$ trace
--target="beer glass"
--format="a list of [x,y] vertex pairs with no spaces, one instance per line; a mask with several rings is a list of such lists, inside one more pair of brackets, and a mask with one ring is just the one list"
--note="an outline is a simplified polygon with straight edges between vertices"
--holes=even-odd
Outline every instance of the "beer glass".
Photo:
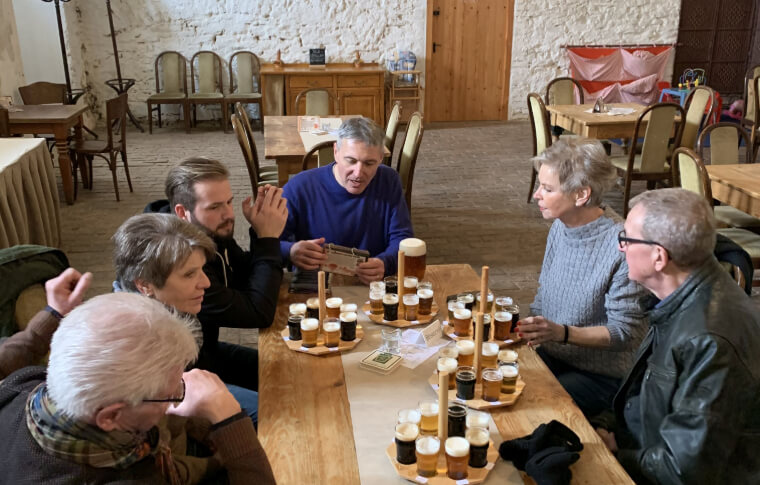
[[455,389],[456,385],[455,376],[458,365],[456,358],[443,357],[438,359],[437,364],[437,369],[439,373],[444,371],[449,372],[448,379],[449,377],[448,389]]
[[419,280],[417,286],[417,290],[424,289],[428,289],[432,290],[433,289],[432,282],[428,281]]
[[414,276],[420,280],[424,277],[426,266],[426,243],[420,239],[414,238],[407,238],[399,242],[399,250],[404,251],[404,265],[406,274]]
[[502,374],[500,370],[488,368],[483,370],[482,377],[482,396],[483,400],[491,402],[498,401],[502,383]]
[[471,311],[465,308],[458,308],[454,310],[453,319],[454,335],[461,337],[470,336],[470,328],[472,320],[472,315]]
[[407,465],[412,464],[416,462],[415,441],[419,435],[419,429],[417,425],[409,422],[405,422],[396,425],[395,430],[395,439],[397,455],[396,458],[399,463]]
[[465,304],[465,306],[468,310],[472,311],[474,304],[474,297],[472,293],[466,292],[465,293],[461,293],[457,295],[457,301],[459,301]]
[[499,365],[506,364],[517,365],[517,361],[518,355],[517,351],[509,349],[499,351],[497,358]]
[[419,402],[419,409],[421,414],[420,431],[423,434],[437,434],[438,428],[439,403],[435,400],[425,400]]
[[504,296],[500,296],[495,298],[494,305],[495,303],[495,312],[508,312],[507,307],[512,304],[513,301],[512,298]]
[[384,320],[389,321],[393,321],[398,320],[398,306],[399,298],[397,294],[393,293],[387,293],[383,296]]
[[312,318],[306,318],[301,320],[301,324],[302,344],[303,347],[312,348],[316,346],[317,342],[317,335],[319,327],[319,323],[318,319]]
[[338,318],[331,318],[329,317],[323,320],[323,331],[324,345],[329,348],[336,347],[339,345],[340,336],[341,332],[341,323]]
[[473,341],[469,340],[460,340],[456,342],[456,346],[458,353],[458,366],[472,366],[474,361],[474,352],[475,346]]
[[306,315],[307,311],[307,307],[305,303],[294,303],[289,305],[289,313],[292,314],[300,314],[304,316]]
[[457,359],[459,353],[455,345],[453,346],[448,346],[444,347],[439,351],[438,356],[440,358],[450,358]]
[[506,340],[510,338],[512,316],[509,312],[499,311],[495,311],[493,320],[494,326],[494,340],[498,340],[502,341]]
[[304,317],[300,314],[291,314],[288,319],[289,339],[293,341],[302,340],[301,329],[301,322]]
[[434,436],[420,436],[416,441],[415,451],[416,449],[417,471],[418,475],[425,477],[434,477],[437,473],[438,454],[440,450],[440,441],[438,437]]
[[469,467],[478,468],[482,468],[486,466],[487,462],[487,453],[489,445],[490,436],[487,428],[479,427],[472,427],[467,430],[465,437],[470,445]]
[[432,313],[432,309],[433,299],[434,293],[432,289],[422,289],[418,287],[417,294],[419,301],[419,307],[418,311],[420,315],[429,315]]
[[500,367],[500,371],[502,375],[501,392],[507,394],[512,394],[516,392],[516,386],[519,374],[518,369],[513,365],[507,364]]
[[448,406],[448,422],[447,420],[448,428],[448,436],[465,436],[466,420],[467,408],[461,404],[453,403]]
[[403,284],[403,293],[404,295],[412,293],[412,294],[416,294],[418,281],[417,277],[411,276],[405,276]]
[[467,428],[484,428],[488,429],[490,421],[490,414],[481,411],[473,410],[468,410],[466,418],[466,424]]
[[497,360],[499,349],[499,347],[497,343],[484,342],[482,346],[481,361],[481,368],[497,368]]
[[370,291],[369,298],[370,296],[370,310],[373,315],[379,315],[383,314],[383,297],[385,294],[385,292],[375,291]]
[[468,477],[468,467],[470,448],[469,442],[463,437],[457,435],[446,440],[445,445],[446,459],[448,471],[447,472],[448,477],[454,480],[460,480]]
[[515,304],[512,298],[508,297],[500,297],[496,299],[496,311],[499,312],[501,311],[510,313],[512,318],[510,330],[511,334],[509,338],[515,339],[514,335],[516,332],[516,325],[519,320],[519,306]]
[[417,317],[419,302],[419,297],[414,293],[412,294],[407,294],[403,295],[404,311],[404,319],[408,321],[413,321],[417,320],[418,316]]
[[448,320],[453,326],[453,312],[457,309],[465,309],[465,304],[456,300],[447,300]]
[[[490,290],[487,295],[486,308],[486,313],[490,313],[493,305],[494,299],[494,295]],[[481,294],[478,294],[476,299],[477,303],[476,308],[479,312],[480,311],[481,303]]]
[[339,318],[340,312],[340,308],[343,303],[342,298],[337,297],[327,298],[325,302],[327,317],[332,318]]
[[459,366],[456,372],[456,388],[457,390],[456,395],[459,399],[470,400],[474,398],[475,390],[476,375],[472,366]]
[[371,292],[376,291],[384,293],[386,292],[386,288],[385,283],[384,281],[374,281],[369,283],[369,291]]
[[398,285],[397,276],[389,276],[385,277],[383,281],[385,285],[385,292],[388,293],[398,294]]
[[344,313],[340,313],[340,340],[347,341],[352,341],[356,339],[357,318],[357,314],[354,312],[346,312]]
[[421,419],[421,414],[419,409],[413,409],[401,409],[398,413],[397,423],[410,423],[419,426]]
[[314,297],[308,299],[306,303],[307,307],[307,312],[306,317],[309,318],[319,319],[319,298]]
[[340,306],[340,313],[353,312],[357,312],[358,308],[357,304],[353,303],[345,303]]
[[[491,314],[483,314],[483,342],[490,340],[491,330]],[[474,339],[475,333],[476,319],[473,317],[473,330],[472,334]]]

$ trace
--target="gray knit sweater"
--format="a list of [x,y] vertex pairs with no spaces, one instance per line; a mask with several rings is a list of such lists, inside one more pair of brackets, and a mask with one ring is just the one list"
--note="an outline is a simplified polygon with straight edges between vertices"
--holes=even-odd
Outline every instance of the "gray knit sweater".
[[556,323],[579,327],[606,326],[612,336],[609,350],[551,343],[541,344],[549,354],[579,369],[623,379],[633,362],[634,354],[647,330],[644,308],[647,293],[642,287],[628,279],[628,268],[623,253],[618,250],[617,235],[622,229],[622,219],[612,210],[607,207],[601,217],[580,227],[568,228],[558,219],[554,221],[549,233],[537,294],[531,308],[531,315],[540,315]]

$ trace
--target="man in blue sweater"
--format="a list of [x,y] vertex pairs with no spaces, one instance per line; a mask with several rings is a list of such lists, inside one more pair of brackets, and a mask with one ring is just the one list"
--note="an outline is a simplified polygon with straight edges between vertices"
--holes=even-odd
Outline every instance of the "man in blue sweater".
[[404,197],[398,172],[383,164],[383,131],[371,120],[359,117],[346,120],[340,127],[334,148],[335,162],[296,175],[283,188],[283,198],[287,199],[288,219],[281,237],[280,246],[283,260],[303,270],[316,270],[327,258],[321,249],[325,242],[365,250],[370,253],[369,261],[357,265],[356,276],[365,284],[395,273],[399,241],[414,236],[409,213]]

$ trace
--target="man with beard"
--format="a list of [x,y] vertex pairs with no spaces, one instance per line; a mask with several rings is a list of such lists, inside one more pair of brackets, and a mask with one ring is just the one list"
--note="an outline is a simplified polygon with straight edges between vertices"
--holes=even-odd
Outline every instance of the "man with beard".
[[226,383],[252,390],[258,389],[258,350],[219,341],[219,327],[248,328],[268,328],[273,322],[282,275],[282,261],[280,256],[278,238],[284,227],[288,214],[286,200],[282,198],[282,189],[270,186],[259,187],[255,202],[250,196],[242,202],[243,214],[249,223],[250,251],[243,251],[233,238],[235,217],[228,169],[219,161],[199,157],[185,160],[170,170],[165,183],[165,190],[168,200],[155,201],[147,206],[145,212],[171,212],[203,229],[216,243],[216,256],[207,261],[203,268],[210,281],[198,317],[202,325],[203,343],[198,360],[197,367],[214,372]]

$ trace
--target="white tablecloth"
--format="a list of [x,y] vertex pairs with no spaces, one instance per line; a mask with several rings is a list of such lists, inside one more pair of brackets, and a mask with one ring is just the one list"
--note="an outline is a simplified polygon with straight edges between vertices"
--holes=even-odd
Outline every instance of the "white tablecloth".
[[50,156],[44,139],[34,138],[0,138],[0,249],[21,244],[36,244],[59,248],[61,243],[60,218],[60,210],[55,175]]

